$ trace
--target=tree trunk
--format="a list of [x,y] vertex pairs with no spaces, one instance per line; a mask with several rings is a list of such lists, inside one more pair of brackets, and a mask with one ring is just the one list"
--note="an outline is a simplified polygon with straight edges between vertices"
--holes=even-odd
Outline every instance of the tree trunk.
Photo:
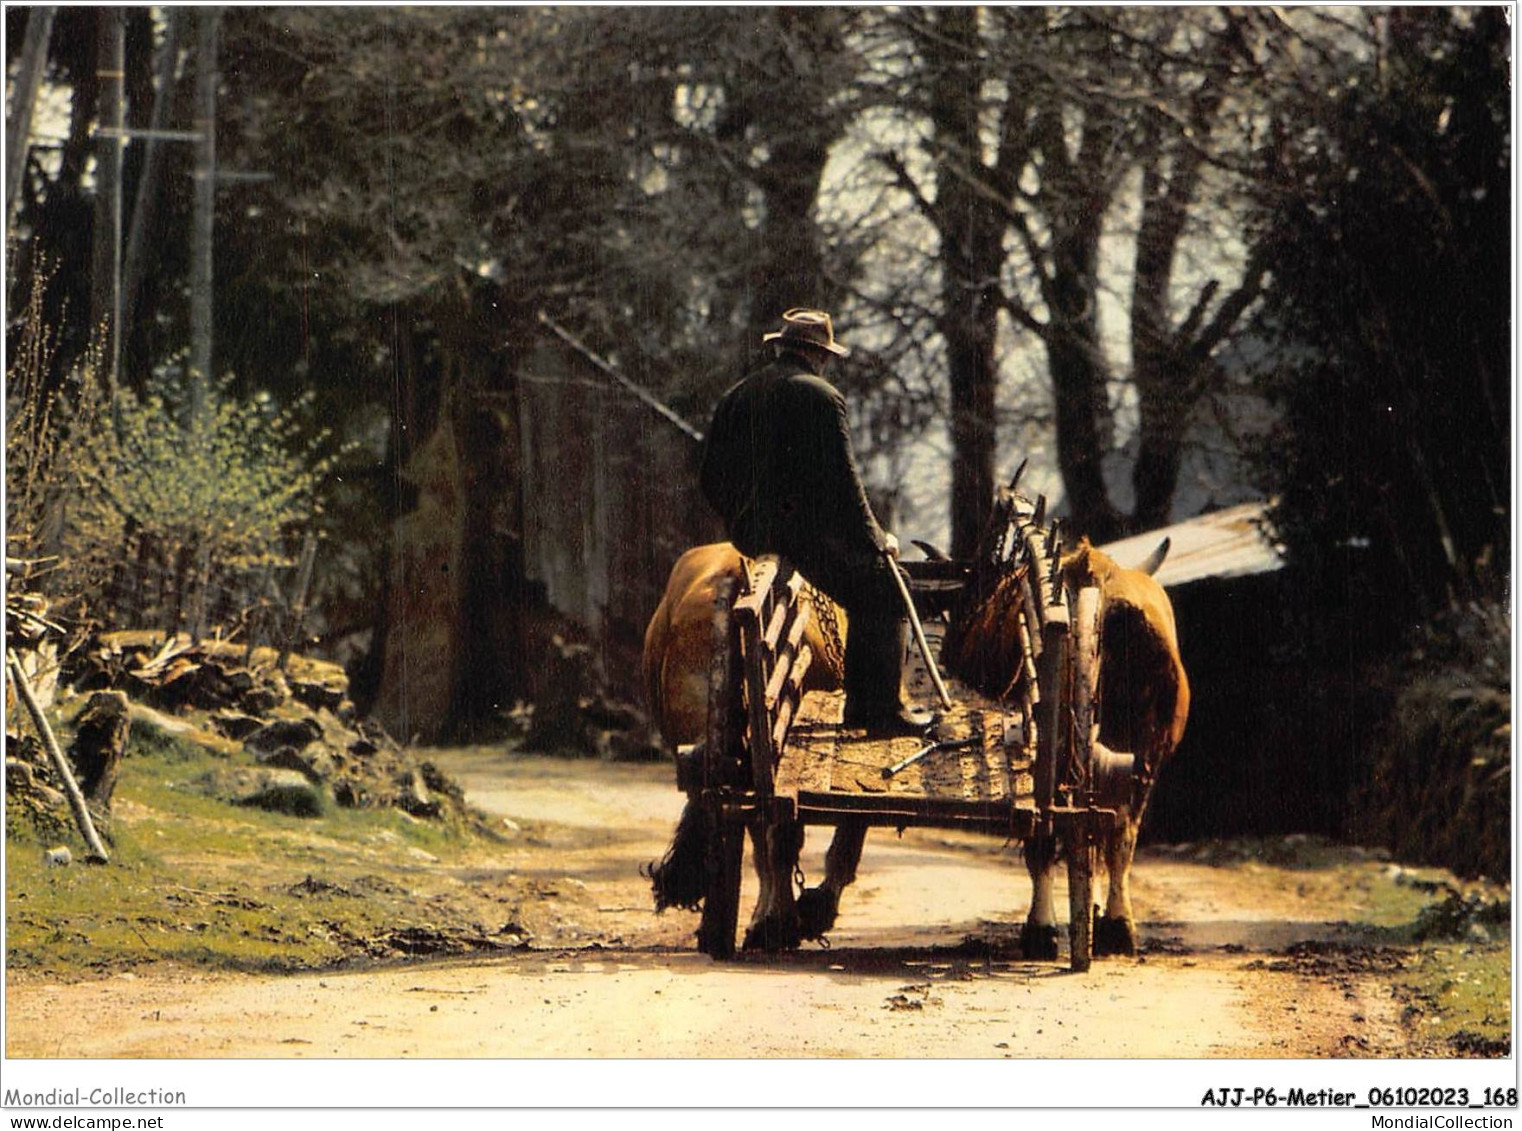
[[805,136],[776,143],[759,179],[765,196],[765,216],[759,233],[760,255],[753,276],[747,348],[754,348],[763,333],[777,328],[783,311],[796,306],[828,306],[821,240],[812,214],[831,138]]
[[1187,408],[1170,403],[1162,406],[1144,406],[1142,410],[1138,454],[1132,475],[1136,502],[1129,526],[1138,531],[1152,530],[1168,524],[1171,520],[1173,499],[1177,489],[1182,457],[1183,438],[1189,415]]
[[109,856],[97,833],[84,796],[50,725],[28,682],[27,677],[14,651],[7,650],[7,665],[14,687],[44,744],[55,772],[62,783],[78,828],[87,846],[87,861],[95,863],[107,863]]
[[1105,200],[1090,201],[1072,211],[1065,226],[1057,226],[1063,218],[1053,218],[1051,283],[1048,292],[1050,319],[1047,351],[1055,408],[1058,461],[1067,495],[1069,520],[1079,533],[1101,543],[1117,537],[1124,522],[1110,500],[1103,473],[1103,461],[1109,447],[1108,367],[1100,345],[1096,291],[1099,240]]
[[1069,519],[1075,534],[1086,535],[1096,542],[1110,541],[1122,531],[1122,517],[1111,503],[1103,474],[1103,460],[1106,448],[1102,423],[1108,414],[1104,364],[1097,357],[1098,341],[1082,337],[1050,341],[1047,350],[1054,397],[1058,463],[1067,496]]
[[997,385],[996,312],[991,304],[978,303],[982,308],[966,319],[948,318],[960,327],[942,334],[947,338],[950,395],[952,455],[951,482],[951,557],[962,559],[971,557],[993,501],[996,439],[995,394]]
[[75,723],[76,734],[69,751],[78,774],[79,786],[86,799],[103,811],[109,811],[122,759],[126,751],[130,729],[128,697],[120,691],[101,691],[92,695]]
[[776,50],[776,72],[766,90],[751,94],[740,117],[769,148],[769,156],[755,176],[764,198],[763,220],[757,235],[758,258],[751,280],[749,323],[743,356],[749,356],[759,346],[761,334],[776,329],[784,310],[800,306],[828,307],[833,300],[826,277],[820,233],[813,213],[830,148],[841,134],[838,117],[808,103],[807,90],[818,83],[816,71],[829,66],[828,48],[841,16],[830,8],[776,9],[772,15],[778,38],[809,46],[796,52]]
[[936,36],[926,38],[922,46],[930,54],[934,75],[930,95],[930,112],[937,155],[935,221],[941,243],[942,311],[937,324],[947,345],[952,441],[951,556],[971,557],[993,500],[996,441],[995,396],[998,381],[997,346],[998,285],[1004,254],[1005,215],[971,181],[984,172],[980,124],[983,65],[971,47],[978,42],[978,11],[970,8],[936,9]]

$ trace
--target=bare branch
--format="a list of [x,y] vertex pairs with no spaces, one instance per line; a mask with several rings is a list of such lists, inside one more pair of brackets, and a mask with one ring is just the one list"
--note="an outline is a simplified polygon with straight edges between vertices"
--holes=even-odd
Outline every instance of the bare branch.
[[1050,325],[1035,318],[1021,300],[1016,296],[1011,295],[1001,287],[996,292],[1001,307],[1020,325],[1034,333],[1044,342],[1050,342],[1052,331]]
[[940,230],[940,214],[935,204],[926,198],[920,187],[909,172],[902,159],[896,151],[891,150],[876,155],[879,162],[885,166],[893,175],[898,186],[910,196],[919,210],[930,223]]
[[1207,308],[1221,287],[1219,280],[1212,279],[1204,287],[1177,332],[1177,340],[1187,342],[1196,332]]

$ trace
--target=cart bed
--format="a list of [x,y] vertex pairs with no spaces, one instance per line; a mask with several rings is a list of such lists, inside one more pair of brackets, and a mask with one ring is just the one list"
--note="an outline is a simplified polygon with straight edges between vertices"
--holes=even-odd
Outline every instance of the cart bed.
[[[811,691],[803,697],[778,763],[773,795],[793,801],[806,823],[836,823],[847,818],[875,825],[969,828],[1022,837],[1028,835],[1036,812],[1033,775],[1034,751],[1027,748],[1021,718],[954,679],[946,681],[954,707],[943,714],[932,734],[942,741],[976,736],[980,740],[967,748],[937,750],[886,779],[882,770],[918,752],[931,740],[917,736],[870,739],[862,728],[841,726],[843,692]],[[912,654],[904,669],[912,696],[923,705],[937,702],[920,658]]]

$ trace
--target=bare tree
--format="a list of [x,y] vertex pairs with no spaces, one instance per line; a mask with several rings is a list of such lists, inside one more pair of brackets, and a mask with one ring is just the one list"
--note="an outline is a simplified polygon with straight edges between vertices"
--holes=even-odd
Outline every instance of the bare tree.
[[[1168,521],[1189,419],[1218,376],[1213,358],[1259,293],[1264,266],[1253,258],[1229,288],[1218,278],[1187,284],[1180,267],[1190,238],[1243,165],[1247,89],[1257,66],[1240,14],[1211,10],[1186,14],[1104,9],[1017,9],[915,9],[892,20],[914,47],[906,56],[900,104],[929,123],[924,161],[894,149],[882,155],[896,182],[937,233],[942,288],[936,327],[946,342],[953,439],[952,541],[955,552],[967,551],[991,494],[998,311],[1041,344],[1050,381],[1058,462],[1072,522],[1100,540]],[[1117,284],[1101,250],[1129,207],[1137,214],[1130,227],[1129,373],[1107,355],[1101,327],[1101,295]],[[1134,508],[1127,514],[1114,502],[1103,468],[1115,433],[1112,388],[1131,383],[1139,408]]]

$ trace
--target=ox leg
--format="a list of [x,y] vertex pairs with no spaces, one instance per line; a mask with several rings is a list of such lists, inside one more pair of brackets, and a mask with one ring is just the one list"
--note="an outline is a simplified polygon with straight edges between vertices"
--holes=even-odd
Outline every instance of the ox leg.
[[1140,820],[1126,812],[1120,826],[1104,838],[1101,845],[1108,874],[1108,894],[1104,914],[1097,919],[1094,932],[1094,951],[1096,955],[1135,955],[1137,942],[1129,888],[1129,880]]
[[840,896],[845,887],[854,882],[868,827],[864,823],[853,821],[838,826],[826,855],[825,876],[821,885],[805,890],[798,899],[797,906],[801,937],[805,939],[820,939],[834,926],[838,913]]
[[1058,958],[1058,928],[1055,914],[1053,864],[1056,858],[1056,839],[1049,837],[1034,837],[1025,842],[1024,851],[1026,865],[1032,884],[1032,896],[1029,912],[1021,936],[1022,957],[1031,961],[1052,961]]
[[793,875],[796,869],[803,840],[803,826],[797,822],[762,815],[752,824],[753,854],[760,888],[757,905],[743,943],[745,949],[779,950],[796,948],[801,941],[798,912],[793,889]]

